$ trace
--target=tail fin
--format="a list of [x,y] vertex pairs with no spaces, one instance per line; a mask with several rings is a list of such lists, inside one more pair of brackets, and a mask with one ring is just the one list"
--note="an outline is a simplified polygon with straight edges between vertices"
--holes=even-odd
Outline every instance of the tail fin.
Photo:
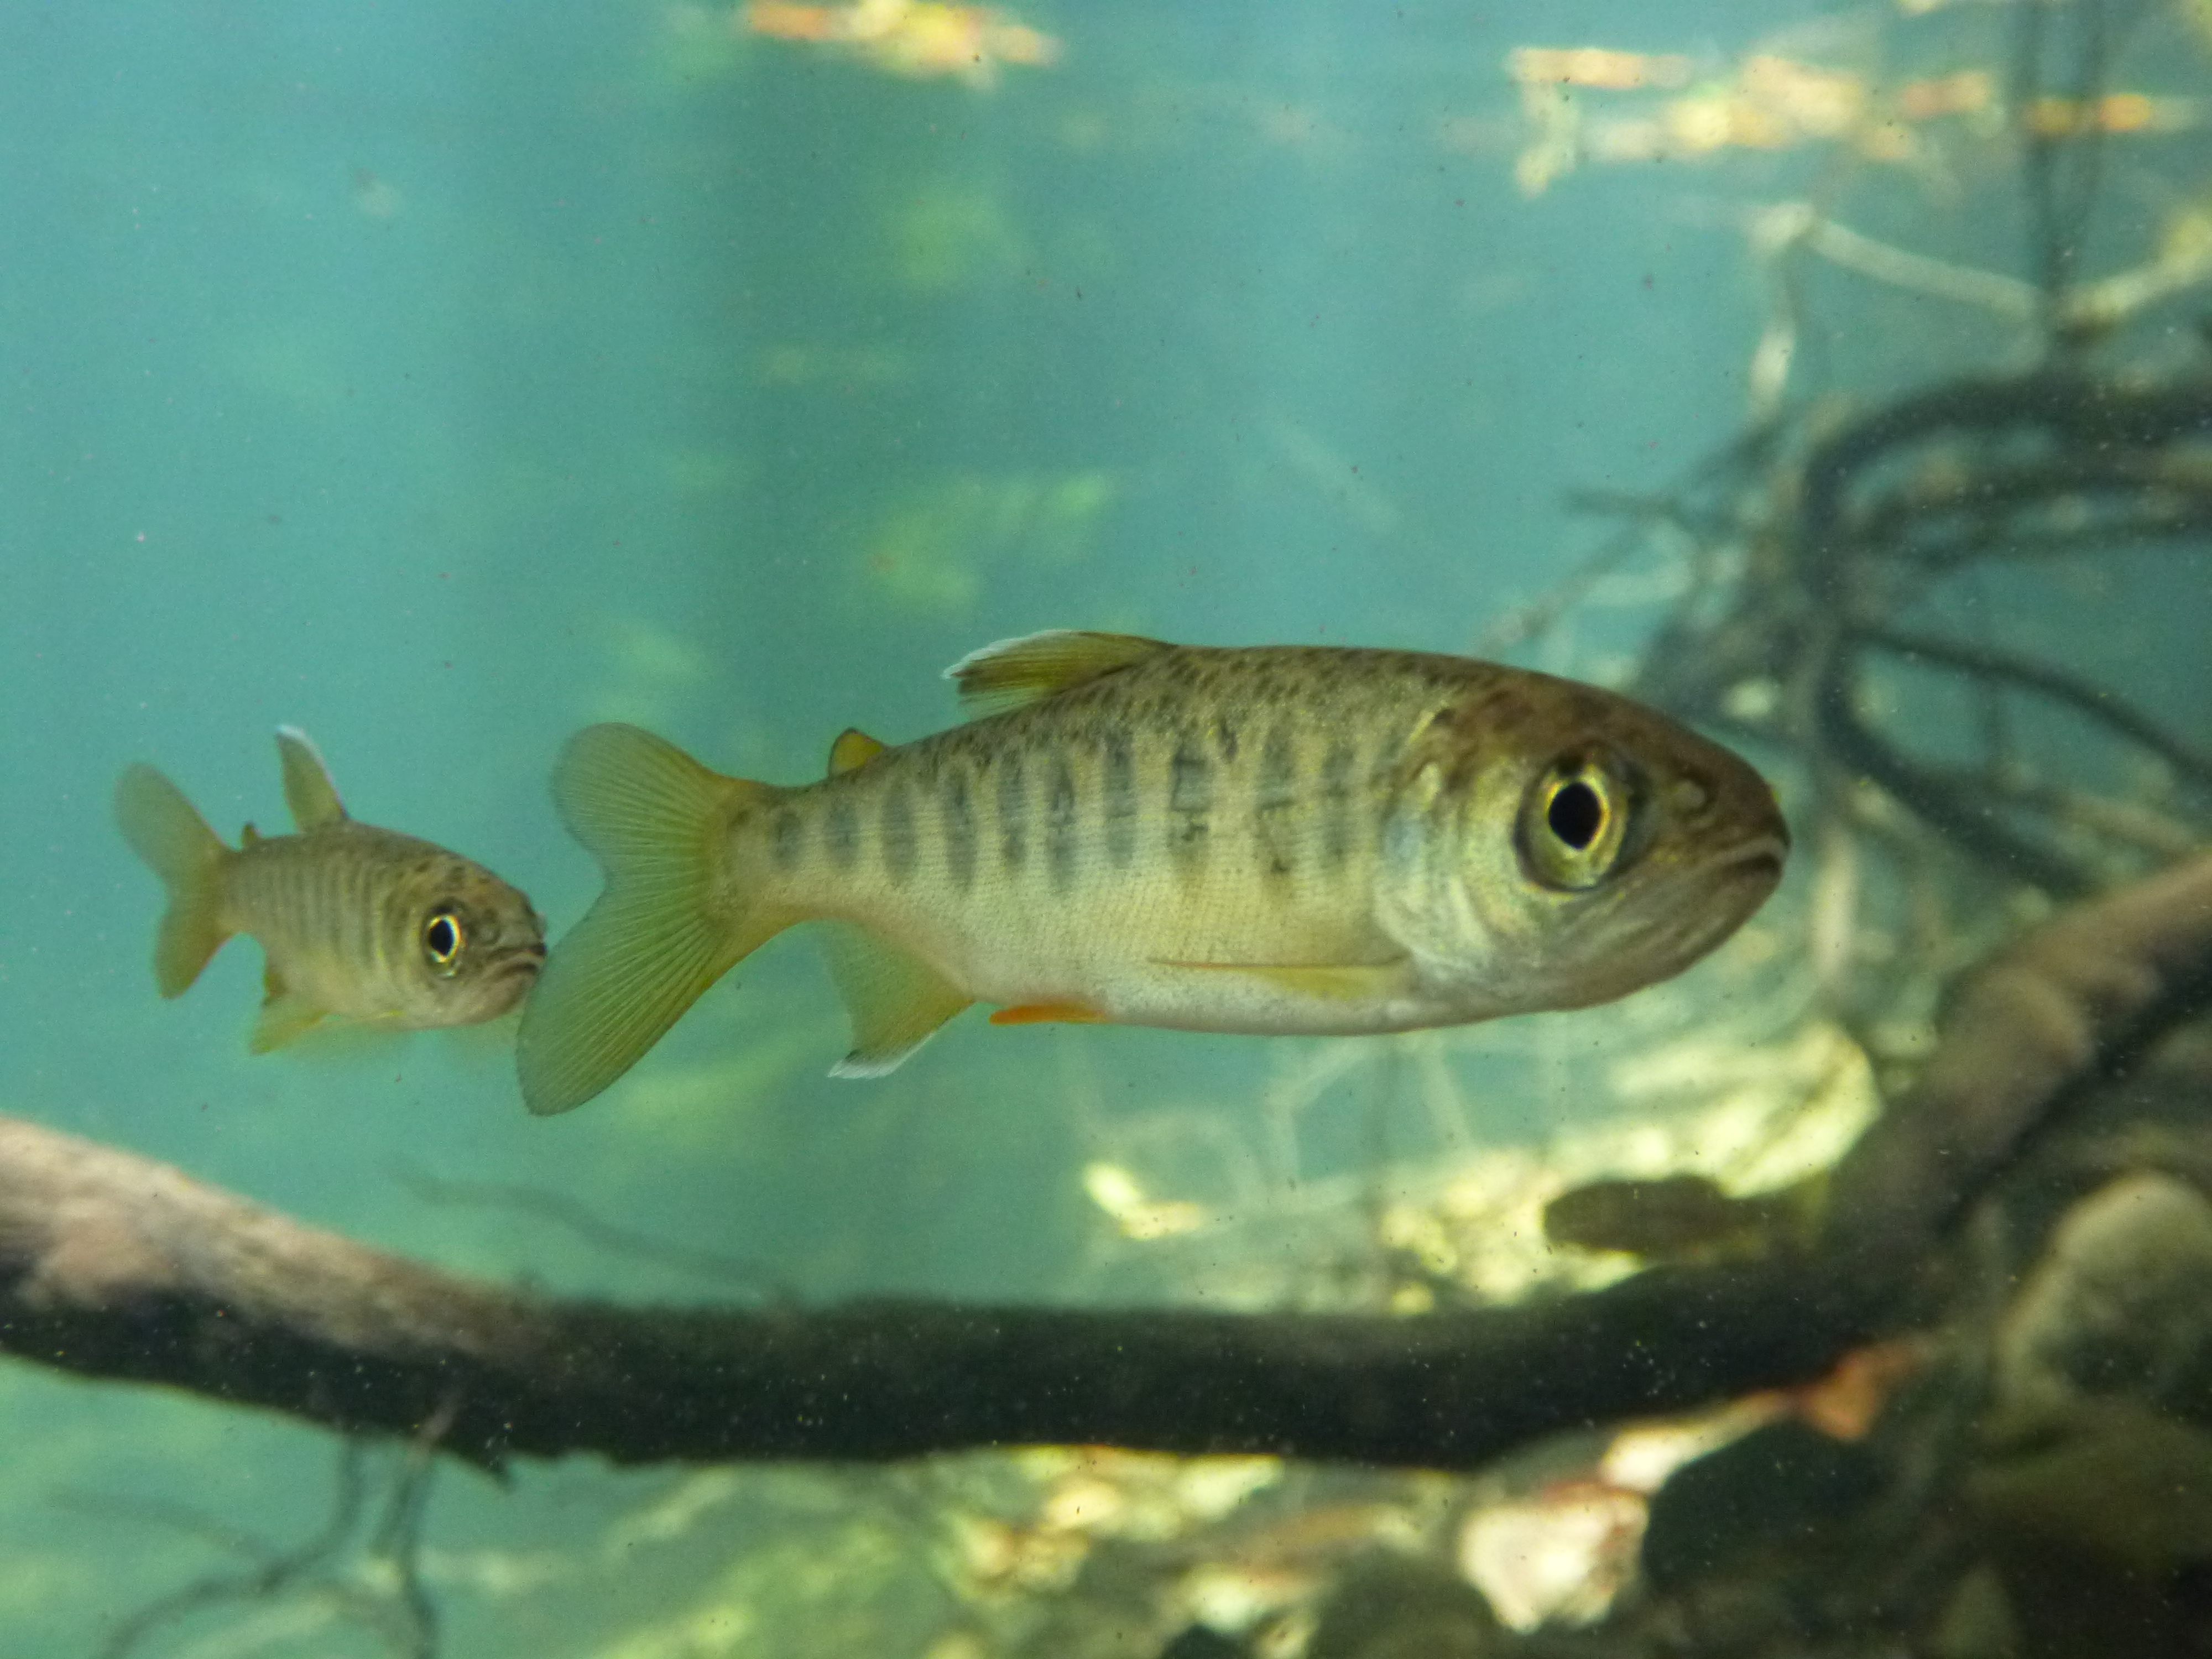
[[724,852],[727,830],[740,803],[772,793],[769,786],[715,774],[665,741],[635,726],[610,723],[584,729],[569,740],[556,769],[552,789],[563,820],[602,865],[607,884],[587,914],[553,950],[526,1004],[516,1049],[521,1091],[529,1110],[543,1115],[567,1111],[595,1097],[636,1062],[710,984],[789,921],[763,914],[749,893],[730,891]]
[[162,997],[174,998],[188,988],[230,933],[220,923],[221,868],[228,849],[177,787],[155,769],[142,763],[129,767],[118,780],[113,798],[118,826],[134,851],[164,882],[169,903],[160,926],[154,958],[157,985]]

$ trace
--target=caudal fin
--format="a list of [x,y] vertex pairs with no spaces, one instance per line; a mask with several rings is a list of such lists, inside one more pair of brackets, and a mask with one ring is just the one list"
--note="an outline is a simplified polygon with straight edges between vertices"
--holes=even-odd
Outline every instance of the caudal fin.
[[128,768],[118,780],[113,799],[118,826],[134,851],[161,879],[167,890],[168,907],[160,924],[155,956],[156,982],[161,996],[172,999],[188,988],[230,933],[220,922],[221,868],[228,849],[179,788],[154,768],[139,763]]
[[750,798],[773,793],[769,786],[715,774],[668,743],[635,726],[610,723],[584,729],[569,740],[556,769],[552,789],[563,820],[602,865],[607,884],[587,914],[553,949],[526,1004],[517,1042],[518,1071],[525,1103],[534,1114],[565,1112],[595,1097],[635,1063],[710,984],[787,922],[762,914],[749,894],[730,891],[725,851],[732,817]]

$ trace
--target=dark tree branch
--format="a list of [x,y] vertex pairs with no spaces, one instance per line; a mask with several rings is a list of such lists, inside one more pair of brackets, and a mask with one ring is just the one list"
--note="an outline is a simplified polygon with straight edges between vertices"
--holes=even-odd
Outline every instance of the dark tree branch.
[[2116,732],[2156,757],[2194,784],[2212,786],[2212,752],[2191,744],[2142,710],[2091,680],[2024,654],[1884,625],[1851,629],[1852,639],[1902,657],[1923,659],[1964,671],[1984,681],[2034,691]]
[[592,1451],[617,1462],[794,1458],[872,1460],[988,1445],[1063,1441],[1465,1468],[1545,1432],[1674,1409],[1814,1376],[1893,1322],[1921,1256],[2051,1119],[2212,992],[2212,855],[2204,855],[2063,916],[2001,954],[1967,988],[1927,1073],[1838,1169],[1829,1244],[1813,1257],[1651,1272],[1594,1295],[1425,1319],[994,1308],[894,1301],[765,1311],[635,1309],[532,1295],[457,1277],[306,1227],[133,1154],[0,1118],[0,1348],[86,1376],[167,1384],[343,1429],[419,1436],[487,1467],[514,1458]]

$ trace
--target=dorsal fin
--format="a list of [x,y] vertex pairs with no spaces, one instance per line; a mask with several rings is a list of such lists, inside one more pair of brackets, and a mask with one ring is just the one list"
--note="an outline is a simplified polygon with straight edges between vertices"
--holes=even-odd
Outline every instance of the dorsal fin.
[[307,831],[347,817],[322,758],[305,732],[295,726],[281,726],[276,731],[285,796],[297,830]]
[[945,672],[956,684],[963,710],[972,718],[1024,706],[1128,667],[1156,653],[1175,648],[1167,642],[1125,635],[1057,629],[995,642],[967,655]]
[[827,774],[833,777],[856,769],[884,751],[888,745],[854,728],[848,727],[834,742],[829,755]]

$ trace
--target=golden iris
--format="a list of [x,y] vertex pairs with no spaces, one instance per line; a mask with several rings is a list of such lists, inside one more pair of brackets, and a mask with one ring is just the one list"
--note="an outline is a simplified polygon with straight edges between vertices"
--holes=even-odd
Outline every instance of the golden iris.
[[1574,757],[1554,763],[1530,789],[1522,810],[1520,836],[1524,860],[1533,877],[1548,887],[1579,890],[1594,886],[1614,867],[1620,859],[1629,818],[1629,792],[1624,779],[1599,757]]
[[441,909],[433,914],[423,927],[422,937],[423,950],[432,969],[443,974],[450,974],[455,970],[465,944],[465,933],[459,916],[451,909]]

